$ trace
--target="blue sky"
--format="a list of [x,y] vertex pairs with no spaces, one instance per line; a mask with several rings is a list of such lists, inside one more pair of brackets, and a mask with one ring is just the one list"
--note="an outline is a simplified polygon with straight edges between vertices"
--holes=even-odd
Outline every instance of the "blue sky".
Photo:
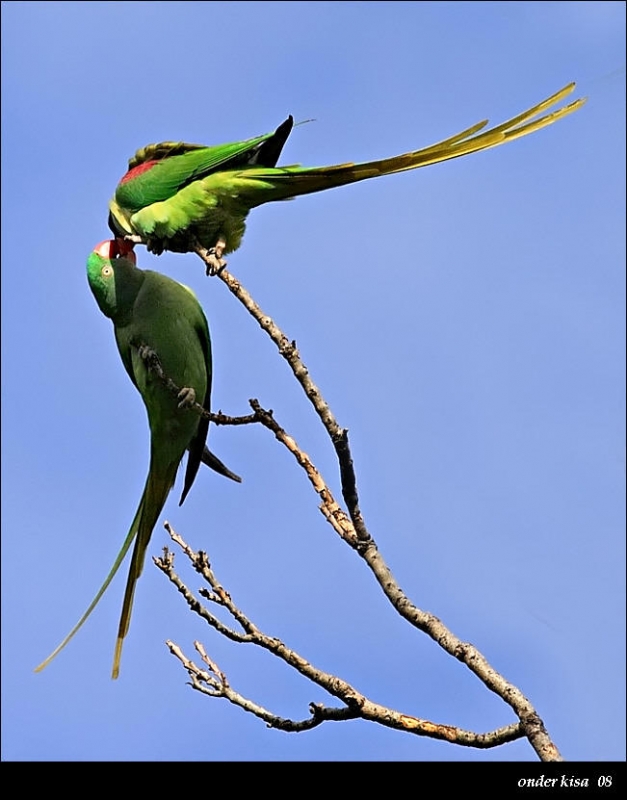
[[[299,737],[276,731],[224,701],[205,698],[186,687],[187,675],[162,643],[172,638],[191,656],[193,639],[200,639],[236,689],[284,717],[306,718],[309,702],[330,699],[263,652],[226,642],[187,612],[178,593],[148,561],[140,582],[119,681],[109,679],[126,566],[78,637],[41,675],[32,669],[66,634],[107,573],[135,511],[148,466],[148,432],[143,405],[120,363],[109,322],[99,312],[86,284],[85,261],[92,248],[107,236],[106,205],[131,153],[148,142],[175,139],[212,144],[243,139],[274,129],[287,115],[316,121],[293,130],[282,162],[320,165],[385,157],[433,143],[485,118],[500,123],[574,80],[589,102],[582,110],[544,131],[486,153],[254,210],[241,248],[228,265],[298,347],[313,377],[350,435],[365,519],[388,564],[411,599],[473,644],[533,702],[565,758],[583,760],[624,759],[624,541],[625,5],[619,2],[477,3],[338,2],[116,3],[3,2],[2,7],[2,220],[3,760],[533,760],[526,741],[482,753],[361,723],[328,724]],[[210,445],[245,481],[238,487],[204,469],[182,509],[175,488],[163,514],[194,547],[207,550],[218,577],[254,621],[319,667],[339,675],[375,701],[426,719],[484,732],[514,721],[513,713],[462,666],[396,616],[365,567],[324,522],[306,480],[266,431],[211,428]],[[218,281],[206,279],[196,256],[167,254],[157,258],[139,250],[139,263],[193,286],[210,320],[214,351],[214,408],[240,415],[254,396],[296,437],[340,496],[332,449],[301,390],[265,335]],[[155,556],[169,540],[159,523],[148,551]],[[177,555],[177,567],[193,588],[200,582]]]

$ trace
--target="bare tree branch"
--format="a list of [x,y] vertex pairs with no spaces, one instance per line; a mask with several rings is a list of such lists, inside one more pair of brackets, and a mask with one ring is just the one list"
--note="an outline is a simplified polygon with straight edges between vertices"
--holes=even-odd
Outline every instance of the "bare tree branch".
[[263,719],[269,726],[292,732],[305,730],[328,720],[363,719],[420,736],[444,740],[468,747],[489,748],[523,737],[525,733],[520,723],[482,734],[423,719],[388,708],[370,700],[349,683],[316,667],[281,641],[262,632],[235,603],[230,595],[219,582],[210,566],[206,553],[202,551],[195,552],[166,521],[165,526],[171,537],[180,547],[211,588],[211,592],[201,590],[201,594],[222,607],[233,617],[246,633],[237,634],[206,609],[182,581],[174,569],[174,554],[165,547],[163,557],[153,559],[156,565],[178,589],[185,598],[190,608],[215,629],[234,640],[254,644],[267,650],[345,704],[345,710],[310,704],[311,719],[297,722],[282,718],[253,702],[231,688],[226,676],[209,657],[199,642],[194,643],[208,670],[201,669],[185,656],[179,647],[170,641],[166,642],[169,649],[183,664],[191,678],[193,688],[214,697],[222,697]]
[[[343,496],[357,535],[361,541],[370,542],[370,536],[366,528],[359,506],[356,477],[348,440],[348,430],[340,426],[317,386],[310,377],[309,371],[301,360],[295,341],[290,341],[275,323],[270,316],[266,315],[239,281],[224,268],[217,275],[232,293],[244,306],[276,345],[281,356],[286,360],[329,434],[338,458]],[[209,270],[211,263],[207,251],[198,245],[196,251]]]
[[[305,473],[321,501],[320,510],[339,536],[361,556],[370,568],[385,595],[399,614],[412,625],[428,635],[448,653],[463,663],[492,691],[502,698],[516,713],[520,722],[485,734],[478,734],[451,726],[433,723],[380,706],[337,677],[316,669],[278,640],[262,634],[232,602],[228,593],[216,581],[204,553],[195,553],[175,533],[170,533],[213,589],[213,594],[203,590],[201,595],[225,608],[242,629],[243,633],[227,626],[205,608],[173,571],[173,555],[166,550],[163,558],[154,561],[177,587],[191,608],[220,633],[233,641],[258,644],[346,703],[347,710],[312,708],[312,718],[298,723],[284,720],[232,691],[219,670],[206,659],[209,672],[198,669],[172,642],[168,645],[189,672],[194,688],[215,696],[222,696],[263,719],[270,725],[287,730],[303,730],[326,719],[363,718],[394,728],[473,747],[491,747],[525,736],[542,761],[561,760],[561,756],[534,707],[521,691],[497,672],[474,646],[458,638],[435,616],[416,607],[399,586],[367,528],[359,507],[356,477],[346,429],[341,428],[301,359],[296,346],[260,308],[236,278],[223,268],[217,275],[270,337],[292,370],[319,417],[333,444],[339,463],[342,492],[347,512],[339,506],[327,484],[308,456],[275,420],[273,413],[262,408],[256,399],[249,401],[254,413],[244,417],[229,417],[222,414],[208,414],[198,403],[192,408],[218,424],[262,424],[289,450]],[[141,342],[133,342],[151,370],[176,394],[181,390],[164,373],[157,355],[148,351]],[[209,267],[206,250],[198,246],[197,253]]]
[[[458,638],[434,615],[422,611],[412,603],[401,589],[381,555],[366,526],[359,508],[354,467],[346,429],[340,427],[318,388],[309,375],[309,371],[301,360],[296,346],[262,310],[236,278],[223,268],[218,275],[230,291],[245,307],[276,345],[280,353],[287,362],[317,412],[333,443],[339,462],[343,496],[359,542],[365,546],[356,548],[371,569],[384,593],[401,616],[420,630],[427,634],[447,652],[465,664],[485,685],[508,703],[519,717],[531,745],[542,760],[562,760],[559,751],[550,738],[542,720],[524,694],[495,670],[474,646]],[[196,248],[197,255],[207,264],[206,254],[200,246]],[[343,536],[344,540],[351,544],[350,536]]]

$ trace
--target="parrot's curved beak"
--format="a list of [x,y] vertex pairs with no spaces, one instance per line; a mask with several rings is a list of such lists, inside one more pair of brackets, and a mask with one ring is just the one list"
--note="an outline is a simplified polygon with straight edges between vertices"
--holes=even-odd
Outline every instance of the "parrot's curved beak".
[[103,258],[109,260],[117,258],[124,258],[136,265],[136,256],[133,249],[135,244],[120,238],[112,240],[105,240],[101,242],[94,248],[94,252]]
[[115,254],[119,257],[125,258],[136,264],[136,256],[134,252],[134,243],[121,238],[117,238],[114,240]]

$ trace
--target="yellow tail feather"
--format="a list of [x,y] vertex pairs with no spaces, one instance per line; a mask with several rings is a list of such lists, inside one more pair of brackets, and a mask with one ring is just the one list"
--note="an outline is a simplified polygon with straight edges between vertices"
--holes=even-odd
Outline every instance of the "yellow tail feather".
[[[304,168],[296,165],[270,170],[254,169],[233,173],[243,182],[250,180],[252,184],[261,181],[270,185],[271,200],[285,199],[383,175],[415,169],[494,147],[527,135],[543,128],[574,112],[586,102],[586,98],[581,98],[552,112],[539,117],[543,113],[570,94],[575,89],[575,83],[570,83],[558,92],[524,112],[488,130],[483,130],[489,121],[484,120],[459,133],[425,148],[384,159],[361,163],[347,163],[324,167]],[[268,201],[268,194],[255,193],[255,186],[251,185],[251,200],[261,204]]]

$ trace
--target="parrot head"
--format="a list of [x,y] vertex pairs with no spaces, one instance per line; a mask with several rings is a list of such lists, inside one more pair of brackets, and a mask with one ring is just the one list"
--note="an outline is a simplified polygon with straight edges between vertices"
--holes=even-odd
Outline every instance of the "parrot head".
[[94,249],[87,260],[87,270],[88,282],[100,309],[105,316],[114,319],[132,304],[145,274],[136,267],[136,258],[133,248],[133,244],[117,238],[99,243]]

